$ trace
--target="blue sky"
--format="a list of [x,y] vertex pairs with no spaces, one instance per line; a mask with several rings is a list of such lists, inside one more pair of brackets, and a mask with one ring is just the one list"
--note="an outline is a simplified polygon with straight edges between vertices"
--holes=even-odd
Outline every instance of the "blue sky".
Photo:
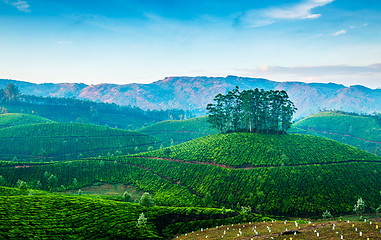
[[128,84],[133,82],[148,83],[170,76],[221,76],[234,75],[252,77],[262,77],[277,81],[333,82],[348,86],[358,84],[374,88],[381,88],[381,0],[291,0],[287,1],[223,0],[62,0],[0,0],[0,77],[35,82],[81,82],[89,84],[108,83]]

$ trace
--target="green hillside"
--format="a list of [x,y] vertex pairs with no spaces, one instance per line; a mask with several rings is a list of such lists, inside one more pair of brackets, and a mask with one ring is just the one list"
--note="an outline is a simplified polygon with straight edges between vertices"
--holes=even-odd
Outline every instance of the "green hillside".
[[[49,190],[78,189],[98,182],[123,183],[151,193],[155,202],[160,205],[175,206],[209,206],[233,208],[237,206],[250,206],[258,212],[275,215],[306,216],[319,216],[327,209],[333,214],[351,213],[354,205],[359,197],[363,197],[369,209],[378,207],[381,203],[381,158],[347,145],[318,137],[299,135],[276,136],[272,135],[259,135],[244,133],[231,133],[233,134],[215,135],[192,140],[190,145],[182,144],[172,147],[172,157],[189,155],[193,162],[173,159],[158,159],[162,151],[151,151],[148,157],[139,157],[123,156],[46,164],[32,164],[3,163],[0,169],[4,186],[15,187],[18,180],[24,181],[32,188]],[[214,163],[208,158],[196,158],[200,148],[196,145],[209,139],[214,144],[214,148],[204,149],[205,154],[214,149]],[[271,141],[276,137],[284,137],[284,141],[277,141],[291,146],[279,153],[278,145]],[[243,141],[248,146],[254,146],[256,150],[246,149],[238,144]],[[257,140],[262,140],[262,144],[253,144]],[[205,197],[209,192],[211,200]]]
[[[226,224],[241,222],[245,216],[249,221],[267,220],[257,215],[252,214],[244,216],[232,211],[227,213],[221,209],[203,208],[180,208],[155,206],[151,207],[145,207],[139,204],[127,203],[76,196],[65,196],[53,194],[37,195],[19,195],[16,190],[0,187],[0,193],[7,192],[14,192],[15,196],[6,195],[0,196],[0,238],[5,239],[161,239],[165,239],[179,233]],[[138,225],[138,218],[143,213],[148,219],[145,225]]]
[[175,145],[208,135],[215,134],[217,133],[217,130],[211,127],[211,125],[206,121],[208,117],[199,117],[186,120],[170,120],[157,123],[141,129],[139,131],[158,138],[165,142],[165,146],[170,146]]
[[207,162],[211,163],[245,167],[250,166],[272,166],[331,163],[340,162],[378,161],[380,158],[356,148],[331,140],[319,137],[294,134],[281,135],[241,133],[233,133],[229,134],[218,134],[200,138],[169,148],[170,151],[163,149],[139,154],[138,156],[168,158],[192,162],[192,161]]
[[160,144],[158,139],[141,133],[88,124],[70,123],[46,123],[44,124],[35,124],[11,127],[0,129],[0,159],[4,160],[21,161],[46,161],[70,159],[77,159],[81,158],[99,156],[128,154],[157,148]]
[[0,114],[0,128],[23,125],[38,123],[50,123],[54,121],[35,115],[26,114],[14,113],[8,113],[6,114]]
[[376,117],[368,116],[361,116],[340,112],[320,112],[297,122],[293,126],[289,131],[290,132],[319,136],[328,138],[357,147],[364,150],[381,156],[381,122]]

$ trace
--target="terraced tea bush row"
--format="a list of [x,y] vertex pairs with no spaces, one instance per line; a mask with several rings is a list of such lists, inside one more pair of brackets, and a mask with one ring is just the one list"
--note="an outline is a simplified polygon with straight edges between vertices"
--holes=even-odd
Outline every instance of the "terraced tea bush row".
[[374,141],[381,142],[381,126],[377,119],[373,117],[369,116],[358,116],[347,113],[339,112],[320,112],[322,113],[315,114],[300,121],[299,121],[293,125],[296,127],[302,128],[306,130],[310,129],[331,132],[354,136],[364,139]]
[[13,187],[17,187],[17,181],[20,180],[27,182],[29,188],[57,191],[63,191],[69,189],[79,189],[85,186],[89,186],[96,182],[121,183],[128,185],[133,185],[140,189],[154,194],[153,198],[155,202],[161,205],[178,206],[201,206],[201,198],[191,193],[187,187],[170,181],[160,176],[160,174],[155,174],[141,167],[125,164],[121,164],[113,161],[99,160],[86,160],[80,161],[65,162],[45,165],[33,165],[26,167],[4,167],[0,168],[0,174],[3,179],[3,186]]
[[57,123],[49,123],[47,124],[34,124],[0,129],[0,159],[4,160],[23,161],[49,161],[56,160],[75,159],[87,157],[93,157],[101,155],[117,155],[134,153],[158,148],[160,144],[159,140],[153,137],[140,133],[87,124]]
[[50,123],[54,121],[39,116],[26,114],[16,113],[8,113],[6,114],[0,114],[0,129],[3,128],[7,127],[23,125],[39,123]]
[[[112,157],[99,160],[76,161],[32,166],[23,168],[7,167],[0,168],[0,173],[3,179],[4,185],[15,187],[18,180],[26,181],[30,188],[48,189],[52,190],[75,189],[91,185],[96,182],[123,183],[127,185],[133,185],[139,189],[151,193],[155,202],[160,205],[177,206],[224,206],[228,208],[234,208],[238,205],[243,206],[250,206],[257,211],[274,215],[309,216],[319,216],[326,210],[330,210],[332,214],[351,213],[353,206],[359,197],[363,197],[367,203],[368,208],[377,208],[381,203],[381,163],[375,162],[355,162],[324,164],[316,164],[296,166],[260,167],[249,169],[229,169],[210,165],[175,162],[164,160],[124,157]],[[209,192],[211,199],[208,203],[205,197]]]
[[219,134],[200,138],[169,148],[169,150],[163,149],[137,154],[140,156],[178,159],[191,162],[194,161],[211,162],[233,166],[243,166],[247,165],[258,166],[271,166],[292,165],[313,164],[356,161],[381,161],[381,158],[368,153],[356,148],[330,140],[323,138],[311,136],[293,134],[283,135],[275,135],[240,133],[231,133],[229,134]]
[[381,126],[377,118],[370,116],[359,116],[348,113],[336,112],[322,112],[317,114],[316,114],[295,123],[289,131],[291,133],[297,133],[323,137],[332,139],[361,149],[377,155],[381,157]]
[[[186,208],[162,207],[156,206],[148,208],[137,204],[119,202],[81,197],[74,197],[46,194],[48,195],[16,196],[0,196],[0,238],[23,239],[39,238],[44,239],[95,239],[136,239],[159,238],[167,238],[187,230],[197,230],[201,228],[212,227],[221,224],[235,223],[242,220],[242,217],[233,212],[226,214],[220,209]],[[145,225],[138,225],[137,220],[142,212],[149,219]],[[251,214],[246,217],[252,221],[267,220],[257,215]],[[188,227],[184,229],[178,228],[179,225]],[[192,223],[187,226],[187,222]]]
[[328,208],[333,214],[344,213],[351,213],[355,202],[360,196],[365,198],[369,208],[377,208],[381,203],[381,163],[363,163],[359,162],[322,165],[315,164],[304,166],[262,167],[246,170],[234,170],[208,165],[173,162],[162,160],[140,158],[136,159],[119,157],[120,161],[144,166],[152,171],[190,188],[199,195],[204,197],[207,192],[211,194],[216,206],[220,204],[230,207],[235,207],[238,203],[242,206],[250,206],[254,209],[276,215],[320,215]]
[[139,131],[158,138],[164,141],[165,146],[169,146],[174,145],[194,139],[208,135],[215,134],[217,133],[217,130],[211,127],[210,123],[207,122],[207,117],[199,117],[186,120],[172,120],[160,122],[144,128],[140,129]]

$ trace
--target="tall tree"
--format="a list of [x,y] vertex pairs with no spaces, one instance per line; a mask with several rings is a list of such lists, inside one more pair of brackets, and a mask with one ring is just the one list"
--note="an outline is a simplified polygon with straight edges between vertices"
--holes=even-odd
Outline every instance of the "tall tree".
[[13,102],[17,101],[20,94],[19,89],[13,84],[11,83],[7,85],[7,86],[3,91],[3,99],[7,102]]
[[227,118],[226,120],[224,105],[225,100],[224,99],[224,95],[220,94],[219,93],[216,97],[215,95],[214,101],[217,103],[213,104],[208,104],[207,107],[208,115],[208,119],[207,121],[221,133],[225,130],[227,124],[226,123]]

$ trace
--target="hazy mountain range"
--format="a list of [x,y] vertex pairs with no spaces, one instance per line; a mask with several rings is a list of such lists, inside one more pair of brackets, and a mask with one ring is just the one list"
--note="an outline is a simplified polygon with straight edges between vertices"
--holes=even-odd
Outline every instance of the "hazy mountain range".
[[108,84],[88,85],[81,83],[65,83],[55,84],[51,83],[37,84],[20,81],[0,79],[0,88],[4,88],[9,83],[13,83],[19,87],[21,93],[30,95],[86,99],[94,101],[111,102],[121,105],[128,105],[137,106],[143,109],[156,109],[175,108],[194,111],[196,113],[204,114],[206,105],[212,102],[215,95],[219,93],[225,93],[237,86],[242,90],[258,88],[262,88],[266,90],[274,89],[279,90],[286,90],[298,109],[295,117],[298,118],[306,116],[316,112],[320,109],[334,109],[354,112],[373,113],[374,111],[381,112],[381,89],[372,89],[359,85],[347,87],[343,85],[331,83],[326,84],[320,83],[286,82],[277,82],[264,79],[254,78],[248,78],[233,76],[225,77],[170,77],[148,84],[127,84],[123,85],[113,84]]

